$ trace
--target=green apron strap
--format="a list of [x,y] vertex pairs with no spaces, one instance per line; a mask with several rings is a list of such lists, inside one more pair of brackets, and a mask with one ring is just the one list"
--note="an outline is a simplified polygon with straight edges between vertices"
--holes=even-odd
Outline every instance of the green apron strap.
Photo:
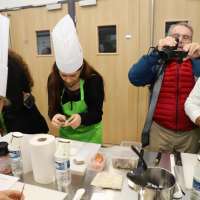
[[84,88],[83,90],[84,84],[84,80],[82,79],[80,79],[80,94],[82,102],[84,99]]
[[0,112],[0,133],[2,136],[6,134],[4,133],[7,133],[7,131],[4,120],[3,114],[4,113]]
[[66,88],[63,88],[60,101],[61,107],[62,105],[62,101],[65,89]]
[[[82,79],[80,79],[80,95],[82,102],[84,99],[84,89],[83,88],[84,84],[84,80]],[[61,107],[62,105],[62,100],[64,93],[65,88],[63,88],[61,96]]]

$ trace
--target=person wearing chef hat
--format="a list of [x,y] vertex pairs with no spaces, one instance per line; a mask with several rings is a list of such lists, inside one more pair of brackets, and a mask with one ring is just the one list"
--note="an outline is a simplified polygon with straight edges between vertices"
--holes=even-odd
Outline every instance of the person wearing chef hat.
[[83,55],[74,24],[70,16],[68,14],[57,23],[52,32],[52,37],[56,61],[53,66],[52,71],[48,79],[48,112],[52,125],[59,128],[59,133],[61,137],[81,141],[97,143],[102,143],[102,121],[104,94],[104,85],[102,76],[83,59]]

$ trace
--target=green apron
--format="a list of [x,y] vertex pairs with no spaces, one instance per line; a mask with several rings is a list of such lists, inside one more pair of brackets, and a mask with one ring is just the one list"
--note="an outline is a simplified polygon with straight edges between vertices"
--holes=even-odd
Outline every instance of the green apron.
[[[97,143],[101,144],[102,142],[102,122],[100,122],[95,124],[89,125],[90,126],[81,125],[75,129],[71,128],[70,126],[68,127],[61,127],[59,131],[61,137],[69,139],[82,141],[87,142]],[[81,99],[78,101],[71,101],[64,104],[61,103],[62,109],[64,114],[68,116],[70,116],[73,114],[82,113],[87,111],[87,106],[84,100],[84,87],[83,89],[84,84],[84,80],[80,79],[80,95]],[[63,90],[61,99],[61,101],[64,93],[64,88]]]

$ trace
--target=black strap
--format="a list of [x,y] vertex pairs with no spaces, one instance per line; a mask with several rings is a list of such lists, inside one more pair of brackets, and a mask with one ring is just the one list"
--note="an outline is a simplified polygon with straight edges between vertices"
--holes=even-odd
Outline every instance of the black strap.
[[157,102],[161,87],[163,78],[166,65],[166,63],[163,63],[159,66],[157,74],[157,78],[155,82],[154,83],[150,100],[149,108],[146,119],[143,130],[142,131],[141,142],[142,140],[142,147],[149,145],[150,132],[151,124],[152,126],[153,117],[155,109]]

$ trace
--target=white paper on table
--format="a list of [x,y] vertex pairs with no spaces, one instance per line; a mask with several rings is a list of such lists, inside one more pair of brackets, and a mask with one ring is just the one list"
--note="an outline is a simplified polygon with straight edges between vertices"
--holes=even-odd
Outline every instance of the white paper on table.
[[96,192],[92,194],[91,200],[102,200],[102,199],[106,200],[106,194],[105,194],[101,192]]
[[101,191],[103,192],[94,192],[92,195],[91,200],[113,200],[114,199],[114,195],[113,191],[107,190],[103,191],[105,192]]
[[22,182],[18,182],[10,189],[16,189],[14,190],[22,191],[23,185],[24,185],[23,195],[25,196],[25,200],[64,200],[67,195],[67,193],[59,192],[55,190],[52,190],[41,187],[36,186],[28,184],[20,183]]
[[11,176],[0,174],[0,190],[4,190],[8,189],[17,182],[19,178]]
[[80,150],[84,144],[83,142],[76,141],[70,140],[70,157],[73,156],[77,155],[78,152],[80,152]]
[[84,160],[85,162],[89,160],[86,160],[91,156],[95,154],[100,148],[100,144],[90,143],[84,143],[81,147],[77,153],[74,157],[75,158],[78,160]]
[[123,182],[123,176],[119,174],[115,174],[108,172],[105,171],[97,173],[95,177],[93,179],[91,183],[91,185],[98,187],[104,188],[115,189],[121,190]]
[[[70,141],[70,157],[73,156],[75,156],[80,150],[84,144],[84,142],[76,141],[62,138],[62,140]],[[56,148],[57,148],[59,137],[56,137]]]

